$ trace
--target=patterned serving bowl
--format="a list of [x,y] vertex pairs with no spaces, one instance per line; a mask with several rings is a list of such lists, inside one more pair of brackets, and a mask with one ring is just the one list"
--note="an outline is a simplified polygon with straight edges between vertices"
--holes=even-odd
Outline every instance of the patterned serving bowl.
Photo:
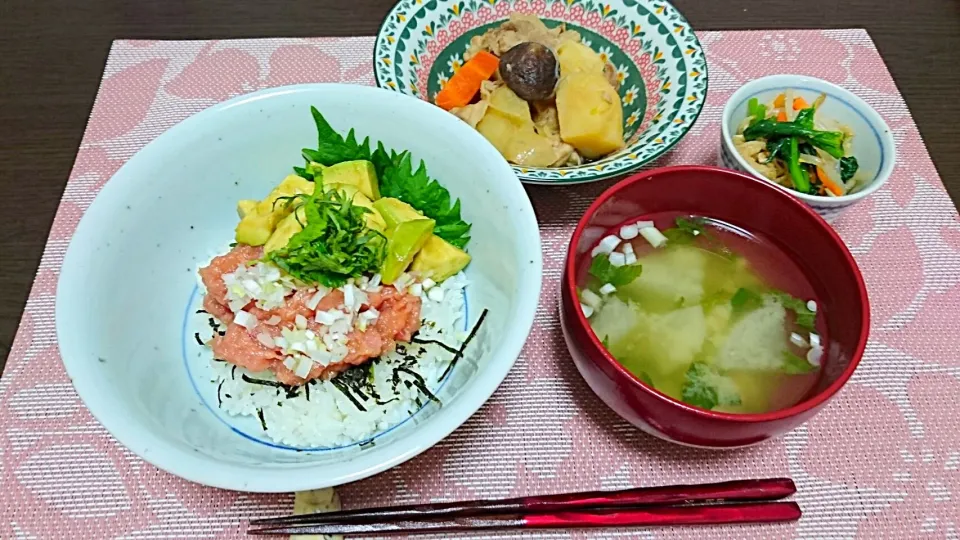
[[834,221],[842,212],[875,193],[888,181],[894,169],[896,160],[896,144],[891,130],[880,114],[859,97],[844,88],[823,80],[803,75],[782,74],[759,78],[746,83],[731,96],[724,108],[722,115],[719,157],[719,165],[769,181],[765,176],[753,168],[747,160],[739,153],[733,140],[736,130],[747,114],[747,102],[752,98],[756,98],[762,103],[769,103],[779,94],[789,89],[811,102],[822,94],[828,97],[818,109],[818,115],[838,121],[852,130],[854,134],[852,150],[860,165],[859,176],[864,187],[850,194],[836,197],[804,194],[770,182],[810,206],[828,222]]
[[653,0],[430,0],[402,0],[388,14],[377,36],[374,52],[375,78],[379,86],[432,101],[443,85],[461,65],[470,40],[507,20],[511,13],[535,14],[551,27],[562,23],[581,34],[584,42],[608,60],[617,70],[624,113],[625,148],[602,159],[577,166],[548,168],[513,166],[517,175],[524,182],[544,184],[567,184],[589,182],[622,176],[657,158],[668,150],[686,134],[700,114],[707,92],[707,65],[700,43],[684,17],[669,2]]

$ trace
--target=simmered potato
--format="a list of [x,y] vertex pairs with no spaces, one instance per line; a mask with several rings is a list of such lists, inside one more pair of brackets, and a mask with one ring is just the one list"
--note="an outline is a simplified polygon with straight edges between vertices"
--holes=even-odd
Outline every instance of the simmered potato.
[[530,127],[514,134],[506,155],[508,161],[521,165],[541,167],[551,166],[558,158],[554,146],[548,138],[538,134]]
[[520,121],[516,117],[503,112],[499,109],[491,106],[477,126],[478,131],[492,143],[509,162],[521,165],[546,167],[554,163],[558,158],[553,146],[550,140],[536,133],[532,121]]
[[489,99],[490,107],[496,108],[500,112],[511,117],[514,120],[522,124],[533,124],[529,103],[521,98],[507,86],[500,86],[492,92]]
[[582,43],[574,41],[566,41],[559,46],[557,50],[557,54],[560,66],[560,71],[561,77],[578,72],[593,73],[603,73],[605,64],[600,55]]
[[558,111],[561,138],[586,158],[599,158],[623,147],[623,112],[619,95],[601,72],[578,71],[564,76],[558,86],[556,102]]

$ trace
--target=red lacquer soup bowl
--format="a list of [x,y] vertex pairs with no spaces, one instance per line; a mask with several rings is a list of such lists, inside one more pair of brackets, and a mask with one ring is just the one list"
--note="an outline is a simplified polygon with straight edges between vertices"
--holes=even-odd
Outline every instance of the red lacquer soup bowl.
[[[766,182],[734,171],[711,167],[685,166],[656,169],[630,176],[607,190],[592,204],[578,224],[567,255],[561,287],[560,318],[567,346],[581,375],[601,400],[630,423],[650,434],[672,442],[700,447],[725,448],[751,445],[788,432],[816,414],[847,383],[864,353],[869,329],[869,304],[864,282],[854,259],[834,230],[813,211],[788,194]],[[682,403],[650,387],[619,364],[605,349],[588,324],[577,295],[577,280],[589,266],[593,246],[613,227],[635,218],[672,211],[720,220],[766,240],[788,255],[812,284],[827,326],[819,380],[802,401],[792,407],[761,414],[739,414],[715,412]]]

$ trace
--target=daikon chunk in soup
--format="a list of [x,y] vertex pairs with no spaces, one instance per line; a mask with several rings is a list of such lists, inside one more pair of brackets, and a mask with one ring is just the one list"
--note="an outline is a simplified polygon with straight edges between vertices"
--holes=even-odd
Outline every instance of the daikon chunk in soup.
[[719,221],[701,217],[658,214],[629,222],[607,232],[591,253],[589,268],[580,274],[580,304],[593,330],[610,354],[624,367],[649,386],[679,401],[709,410],[736,413],[761,413],[789,407],[805,399],[817,382],[826,339],[824,314],[819,311],[813,288],[796,263],[776,244]]

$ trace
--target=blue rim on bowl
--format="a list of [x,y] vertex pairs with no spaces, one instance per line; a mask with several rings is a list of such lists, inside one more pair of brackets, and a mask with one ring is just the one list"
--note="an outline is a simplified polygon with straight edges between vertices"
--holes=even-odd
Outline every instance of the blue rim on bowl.
[[604,4],[593,0],[438,0],[424,3],[420,0],[402,0],[388,13],[377,35],[374,51],[374,73],[377,86],[429,100],[458,67],[470,38],[502,23],[513,13],[535,14],[551,26],[562,23],[579,32],[586,42],[614,65],[622,82],[620,91],[624,109],[624,133],[628,143],[625,148],[603,159],[577,166],[550,168],[513,166],[521,181],[539,184],[571,184],[597,181],[621,176],[637,169],[661,156],[683,138],[698,118],[706,98],[708,86],[707,62],[698,39],[684,17],[668,2],[652,0],[612,0]]

